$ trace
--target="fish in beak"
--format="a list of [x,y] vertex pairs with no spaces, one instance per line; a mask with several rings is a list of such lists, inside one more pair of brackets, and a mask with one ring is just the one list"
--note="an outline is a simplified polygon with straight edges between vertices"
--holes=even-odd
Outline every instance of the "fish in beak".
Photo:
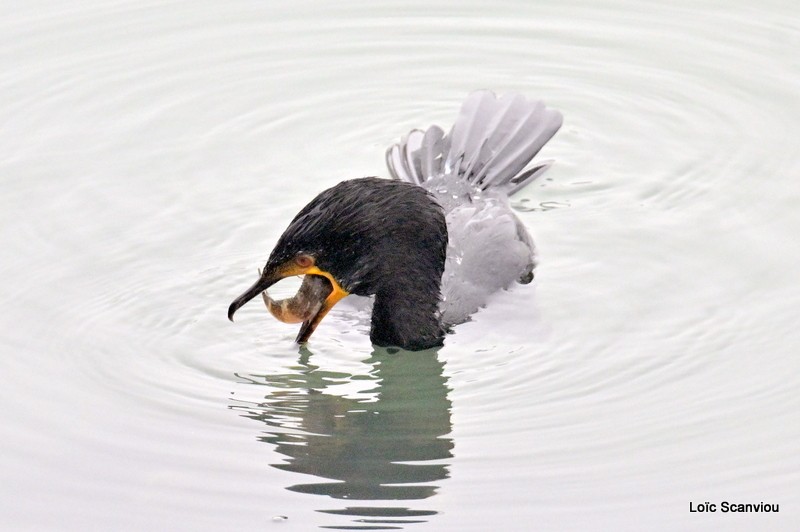
[[[306,343],[318,325],[333,306],[349,293],[342,289],[329,273],[320,270],[314,266],[298,268],[296,264],[274,270],[267,270],[259,275],[259,279],[241,295],[232,302],[228,310],[228,317],[232,322],[234,313],[242,306],[261,293],[268,311],[278,320],[285,323],[302,323],[296,342],[301,344]],[[271,298],[266,290],[281,279],[294,275],[305,275],[298,291],[293,297],[277,301]]]

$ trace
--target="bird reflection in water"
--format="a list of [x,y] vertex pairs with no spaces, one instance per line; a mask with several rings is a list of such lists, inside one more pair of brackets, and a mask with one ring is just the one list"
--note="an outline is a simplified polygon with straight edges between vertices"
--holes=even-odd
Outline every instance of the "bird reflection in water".
[[[435,495],[438,486],[433,483],[449,477],[447,459],[452,457],[453,441],[446,437],[451,431],[449,389],[436,350],[390,352],[378,347],[364,363],[370,367],[366,374],[354,375],[323,370],[309,362],[310,351],[302,347],[298,365],[291,367],[289,373],[262,375],[236,375],[246,383],[267,386],[270,393],[259,403],[238,401],[232,407],[246,417],[263,422],[268,428],[259,439],[274,446],[278,452],[288,457],[284,463],[272,465],[278,469],[317,476],[321,482],[290,485],[287,489],[296,492],[322,495],[350,501],[405,501],[425,499]],[[350,525],[340,528],[395,528],[399,525],[417,522],[438,512],[430,510],[416,510],[402,506],[370,506],[366,505],[319,510],[324,513],[357,516],[364,527]],[[357,393],[348,393],[354,385],[360,385]]]

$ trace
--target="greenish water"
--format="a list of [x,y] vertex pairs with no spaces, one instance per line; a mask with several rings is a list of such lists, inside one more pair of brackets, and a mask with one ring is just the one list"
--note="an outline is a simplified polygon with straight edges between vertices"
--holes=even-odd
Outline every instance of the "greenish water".
[[[800,136],[800,10],[791,2],[349,2],[120,2],[29,2],[0,12],[0,173],[4,185],[0,198],[0,295],[6,306],[0,317],[0,528],[11,530],[308,530],[320,527],[425,530],[794,530],[800,518],[799,395],[800,297],[800,194],[797,140]],[[558,160],[541,181],[516,196],[515,204],[538,244],[540,263],[535,282],[498,295],[437,352],[389,354],[368,342],[368,316],[352,306],[337,306],[302,352],[292,342],[297,328],[276,322],[255,304],[242,308],[234,326],[224,317],[228,304],[251,280],[290,218],[316,193],[344,178],[386,174],[383,150],[412,127],[451,123],[464,96],[476,88],[521,92],[562,111],[566,124],[541,154]],[[691,513],[689,503],[779,503],[778,514]]]

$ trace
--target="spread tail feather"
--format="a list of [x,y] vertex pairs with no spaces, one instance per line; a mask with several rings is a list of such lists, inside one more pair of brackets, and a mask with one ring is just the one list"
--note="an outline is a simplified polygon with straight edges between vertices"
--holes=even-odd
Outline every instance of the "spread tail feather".
[[524,96],[511,93],[499,98],[491,91],[476,91],[467,97],[450,132],[446,136],[441,128],[434,125],[425,131],[413,130],[398,143],[391,146],[386,153],[386,163],[393,178],[421,185],[430,178],[447,174],[456,174],[473,186],[482,190],[492,187],[502,188],[510,195],[527,185],[547,170],[553,161],[541,161],[529,169],[524,169],[562,125],[563,117],[558,111],[546,108],[542,101],[528,101]]

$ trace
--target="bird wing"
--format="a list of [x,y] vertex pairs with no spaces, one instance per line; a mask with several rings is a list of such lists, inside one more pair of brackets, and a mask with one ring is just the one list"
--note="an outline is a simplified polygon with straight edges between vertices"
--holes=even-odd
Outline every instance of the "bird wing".
[[393,178],[422,186],[435,196],[445,212],[449,239],[445,269],[442,281],[442,321],[449,325],[460,323],[485,304],[492,293],[512,285],[515,281],[529,282],[536,263],[536,252],[532,238],[508,205],[508,197],[527,185],[547,170],[552,161],[530,162],[562,125],[563,117],[558,111],[546,108],[543,102],[512,93],[499,98],[491,91],[478,91],[469,95],[463,104],[452,128],[447,134],[438,126],[412,131],[386,151],[386,163]]
[[441,309],[443,322],[449,325],[460,323],[485,304],[490,295],[498,290],[508,288],[519,279],[522,273],[533,269],[535,262],[535,252],[529,235],[521,237],[519,220],[509,208],[504,197],[484,199],[476,203],[460,205],[447,213],[448,245],[445,269],[442,279],[442,302]]

